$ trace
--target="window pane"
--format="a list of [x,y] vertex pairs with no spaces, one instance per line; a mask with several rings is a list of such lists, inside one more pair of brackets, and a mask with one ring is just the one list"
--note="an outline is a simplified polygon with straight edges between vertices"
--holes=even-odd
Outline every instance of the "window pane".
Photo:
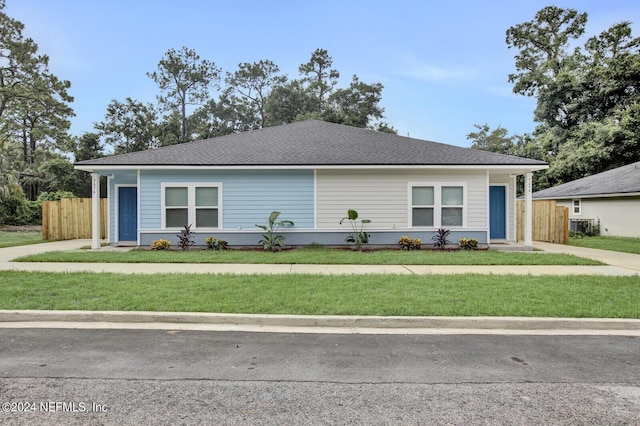
[[413,208],[412,215],[412,226],[433,226],[433,208]]
[[188,193],[186,187],[166,187],[165,190],[165,205],[170,207],[173,206],[188,206]]
[[442,186],[442,205],[455,205],[459,206],[463,205],[463,187],[453,186]]
[[442,208],[442,226],[463,226],[462,215],[462,208],[454,208],[448,207],[450,208]]
[[196,209],[196,228],[211,227],[218,227],[218,209],[201,209]]
[[434,205],[434,187],[412,187],[412,205],[423,205],[427,206]]
[[218,187],[196,187],[196,206],[218,206]]
[[185,209],[166,209],[166,218],[165,223],[166,227],[177,227],[181,228],[188,224],[188,209],[184,208]]

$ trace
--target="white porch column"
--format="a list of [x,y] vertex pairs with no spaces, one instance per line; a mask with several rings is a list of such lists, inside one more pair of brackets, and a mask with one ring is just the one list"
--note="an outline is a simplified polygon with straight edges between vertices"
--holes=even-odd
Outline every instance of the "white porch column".
[[100,184],[100,175],[96,173],[91,173],[92,183],[92,240],[91,249],[98,249],[101,247],[100,230]]
[[533,246],[532,237],[532,172],[525,173],[525,178],[524,193],[525,197],[524,220],[524,246]]

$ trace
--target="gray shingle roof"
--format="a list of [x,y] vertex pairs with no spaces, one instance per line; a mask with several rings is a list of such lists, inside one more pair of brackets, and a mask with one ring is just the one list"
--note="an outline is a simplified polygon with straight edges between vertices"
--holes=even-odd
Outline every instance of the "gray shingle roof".
[[157,165],[194,166],[256,166],[371,165],[497,165],[520,166],[545,166],[545,162],[422,140],[316,120],[308,120],[289,124],[143,151],[78,162],[79,166],[146,166]]
[[532,198],[572,198],[584,196],[591,196],[634,193],[640,193],[640,162],[638,162],[576,180],[550,188],[532,193]]

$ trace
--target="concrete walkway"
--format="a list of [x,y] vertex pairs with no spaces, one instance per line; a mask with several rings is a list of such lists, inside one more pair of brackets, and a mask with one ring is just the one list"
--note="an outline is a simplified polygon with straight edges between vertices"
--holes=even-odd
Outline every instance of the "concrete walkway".
[[541,242],[534,242],[534,248],[550,253],[560,253],[569,254],[602,262],[606,264],[640,272],[640,255],[636,254],[596,249],[574,246]]
[[640,255],[631,254],[536,242],[535,247],[550,253],[566,253],[601,261],[607,265],[600,266],[563,265],[559,266],[539,265],[324,265],[302,264],[193,264],[135,263],[53,263],[31,262],[11,262],[12,259],[22,256],[47,252],[79,249],[90,244],[90,240],[73,240],[14,247],[0,249],[0,270],[56,272],[85,272],[135,274],[177,273],[183,271],[200,274],[320,274],[335,275],[374,274],[402,274],[406,275],[455,274],[534,275],[589,275],[612,276],[640,276]]

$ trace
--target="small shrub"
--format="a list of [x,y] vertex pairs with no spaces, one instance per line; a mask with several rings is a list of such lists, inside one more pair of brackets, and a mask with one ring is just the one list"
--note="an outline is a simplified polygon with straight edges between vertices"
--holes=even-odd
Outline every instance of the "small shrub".
[[178,246],[183,250],[187,250],[190,246],[194,244],[193,235],[194,234],[191,230],[191,224],[187,225],[186,224],[184,228],[180,233],[176,235],[179,239]]
[[206,247],[209,250],[213,250],[217,248],[217,239],[214,237],[208,237],[205,239]]
[[405,235],[403,235],[398,242],[403,250],[420,250],[421,248],[422,242],[420,238],[417,238],[413,239]]
[[478,240],[474,238],[466,239],[468,238],[460,238],[458,245],[463,249],[466,250],[476,250],[478,247]]
[[207,250],[224,250],[226,249],[228,244],[226,240],[218,239],[212,236],[213,237],[207,237],[205,241]]
[[171,243],[170,241],[162,239],[157,239],[159,240],[154,240],[151,245],[151,249],[155,251],[158,250],[169,250]]
[[362,246],[369,243],[370,234],[364,231],[364,225],[372,222],[368,219],[361,219],[359,229],[356,221],[358,218],[358,212],[349,208],[348,212],[348,216],[341,219],[339,223],[340,225],[346,220],[348,220],[352,228],[352,232],[345,238],[345,242],[350,244],[354,244],[357,250],[360,251],[362,250]]
[[57,201],[63,198],[78,198],[72,192],[66,191],[56,191],[54,192],[42,192],[38,197],[38,201]]
[[262,235],[263,239],[259,241],[265,251],[269,251],[273,252],[280,251],[285,245],[284,241],[286,237],[276,232],[281,228],[288,225],[290,226],[294,226],[294,222],[287,220],[282,220],[278,221],[278,218],[281,213],[277,211],[272,211],[268,219],[268,225],[255,225],[266,232]]
[[449,236],[451,230],[447,230],[443,228],[440,228],[432,238],[434,242],[433,246],[441,250],[445,250],[446,246],[448,245],[448,241],[447,237]]

